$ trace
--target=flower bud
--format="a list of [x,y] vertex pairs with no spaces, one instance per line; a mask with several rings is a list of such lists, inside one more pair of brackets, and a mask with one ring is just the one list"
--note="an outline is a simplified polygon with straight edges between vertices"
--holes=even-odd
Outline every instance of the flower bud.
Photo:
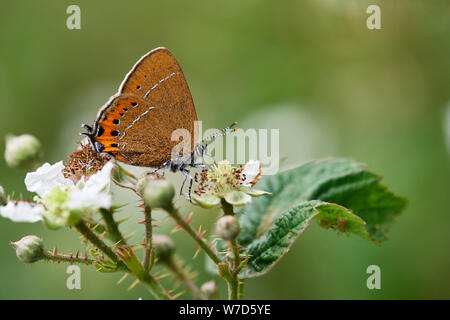
[[159,260],[163,261],[168,259],[172,256],[175,251],[175,246],[173,240],[169,237],[165,235],[153,235],[153,247],[155,251],[156,257],[160,259]]
[[142,196],[146,204],[154,208],[162,208],[164,209],[170,207],[175,193],[173,185],[167,181],[163,178],[154,177],[154,176],[147,175],[139,179],[137,185],[137,189],[138,193]]
[[218,293],[218,288],[216,282],[213,280],[203,284],[200,289],[201,292],[205,299],[210,300],[216,298]]
[[39,159],[41,155],[41,145],[39,141],[34,136],[27,134],[18,136],[14,136],[10,135],[6,137],[6,141],[5,160],[9,167],[16,168],[20,168],[29,169],[35,167],[38,163]]
[[15,249],[17,257],[21,261],[25,263],[33,263],[40,260],[44,259],[45,256],[44,251],[44,247],[42,239],[33,235],[29,235],[24,237],[20,240],[16,242],[11,242],[10,245]]
[[233,240],[237,238],[240,232],[240,228],[239,224],[237,220],[234,216],[228,215],[226,215],[222,217],[217,221],[216,230],[216,234],[221,238],[228,241]]
[[5,206],[7,204],[8,200],[7,196],[3,187],[1,185],[0,187],[0,206]]

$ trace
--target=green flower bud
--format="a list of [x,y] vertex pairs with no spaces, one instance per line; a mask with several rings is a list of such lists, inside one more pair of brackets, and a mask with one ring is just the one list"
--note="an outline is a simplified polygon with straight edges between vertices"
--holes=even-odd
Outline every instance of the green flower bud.
[[239,224],[237,220],[234,216],[228,215],[226,215],[222,217],[217,221],[216,230],[216,234],[221,238],[228,241],[233,240],[237,238],[240,232],[240,228]]
[[14,168],[18,168],[29,169],[34,167],[38,164],[41,153],[41,143],[34,136],[27,134],[18,136],[14,136],[10,135],[6,137],[6,143],[5,158],[6,162],[10,167]]
[[76,224],[80,221],[83,216],[84,212],[80,209],[69,209],[67,205],[69,200],[69,194],[65,192],[58,187],[56,187],[51,191],[46,194],[42,200],[42,202],[47,209],[44,214],[44,222],[46,226],[50,229],[57,229],[61,227],[68,226],[72,226]]
[[201,292],[205,299],[210,300],[216,298],[218,294],[218,290],[217,283],[213,280],[203,284],[200,289]]
[[153,235],[153,246],[157,258],[162,261],[169,259],[174,254],[175,250],[175,246],[173,240],[169,237],[165,235]]
[[44,247],[42,239],[33,235],[29,235],[24,237],[20,240],[16,242],[11,242],[10,245],[15,249],[17,257],[21,261],[25,263],[33,263],[37,261],[41,260],[45,258]]
[[7,196],[3,187],[1,185],[0,187],[0,206],[5,206],[7,204],[8,200]]
[[173,185],[167,181],[163,178],[154,177],[154,176],[147,175],[142,178],[140,178],[137,184],[137,189],[138,193],[142,196],[146,204],[154,208],[162,208],[164,209],[170,207],[175,193]]

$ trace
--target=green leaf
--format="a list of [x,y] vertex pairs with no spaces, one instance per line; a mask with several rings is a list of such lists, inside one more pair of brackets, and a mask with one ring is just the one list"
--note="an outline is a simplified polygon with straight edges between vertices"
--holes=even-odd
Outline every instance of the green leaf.
[[[239,244],[245,248],[244,252],[249,255],[248,264],[239,275],[243,278],[255,277],[264,274],[270,270],[288,250],[299,236],[310,224],[312,219],[318,220],[321,226],[354,235],[378,243],[386,239],[385,234],[395,218],[405,206],[406,202],[403,198],[397,197],[379,183],[381,178],[377,175],[367,170],[366,166],[351,160],[343,159],[329,159],[306,163],[299,167],[270,176],[263,177],[257,188],[268,191],[271,195],[254,199],[252,204],[241,209],[242,214],[238,216],[241,227],[241,234],[238,240]],[[218,240],[217,247],[219,251],[226,249],[226,243]]]
[[365,227],[365,222],[360,218],[352,213],[347,209],[339,205],[316,201],[307,201],[286,211],[276,219],[271,227],[247,247],[246,252],[249,256],[249,260],[247,265],[240,274],[241,278],[255,277],[267,273],[288,251],[295,241],[305,229],[309,226],[312,219],[314,218],[326,223],[331,226],[342,225],[346,232],[350,232],[358,235],[365,239],[369,239],[368,233]]

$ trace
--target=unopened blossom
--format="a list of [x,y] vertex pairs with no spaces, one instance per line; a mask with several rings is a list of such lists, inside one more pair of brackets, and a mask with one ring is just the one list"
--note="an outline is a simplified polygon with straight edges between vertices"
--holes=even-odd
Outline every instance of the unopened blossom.
[[195,178],[199,185],[198,189],[194,191],[194,194],[192,198],[195,203],[205,208],[210,208],[219,205],[222,199],[234,206],[242,206],[252,202],[252,197],[255,197],[270,194],[264,191],[253,189],[253,187],[258,181],[261,176],[261,167],[259,161],[255,161],[251,160],[242,167],[232,167],[229,161],[225,160],[211,167],[211,171],[205,170],[200,174],[200,178],[197,174]]
[[42,153],[41,148],[41,144],[37,138],[33,136],[28,134],[18,136],[8,135],[6,138],[5,159],[6,163],[12,168],[22,168],[24,169],[36,167],[39,161],[39,159]]
[[32,235],[28,235],[16,242],[11,242],[10,245],[15,249],[17,257],[21,261],[25,263],[33,263],[40,260],[45,259],[43,240],[36,236]]

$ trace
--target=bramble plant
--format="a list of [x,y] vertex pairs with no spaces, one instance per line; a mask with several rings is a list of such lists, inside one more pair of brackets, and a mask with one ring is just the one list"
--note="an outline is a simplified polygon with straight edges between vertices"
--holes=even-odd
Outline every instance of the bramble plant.
[[[34,136],[27,135],[7,138],[5,158],[10,167],[31,168],[25,179],[27,190],[36,194],[32,201],[18,200],[6,195],[4,189],[0,186],[0,215],[15,222],[42,222],[49,229],[72,227],[82,234],[88,246],[86,253],[62,254],[55,249],[47,251],[41,238],[30,235],[10,244],[16,251],[17,256],[23,263],[32,263],[42,260],[90,265],[100,272],[131,274],[137,279],[133,284],[143,283],[155,299],[174,299],[181,295],[163,287],[160,281],[162,277],[154,272],[154,264],[161,264],[173,275],[172,280],[180,282],[193,299],[213,299],[217,297],[217,286],[214,279],[198,287],[194,277],[174,255],[176,245],[168,235],[154,234],[152,209],[162,209],[176,222],[177,228],[187,233],[198,246],[208,257],[206,269],[220,276],[228,284],[228,299],[243,299],[245,279],[264,275],[274,267],[314,219],[324,228],[356,236],[378,244],[387,239],[385,235],[394,220],[406,205],[406,200],[395,195],[380,183],[381,177],[367,170],[365,165],[346,159],[328,159],[309,162],[298,167],[270,176],[261,177],[261,167],[258,161],[249,161],[244,166],[234,167],[227,161],[221,161],[194,175],[197,186],[192,195],[192,203],[207,209],[221,207],[224,215],[218,219],[212,241],[207,241],[205,233],[191,225],[190,216],[184,217],[174,205],[175,193],[174,186],[158,174],[145,174],[139,178],[105,155],[94,153],[89,145],[80,144],[79,149],[70,155],[66,163],[36,165],[41,157],[40,144]],[[135,192],[142,201],[145,231],[143,243],[130,244],[118,227],[125,220],[117,221],[114,215],[120,208],[112,205],[111,181],[128,192]],[[136,251],[142,248],[144,253],[139,259]]]

